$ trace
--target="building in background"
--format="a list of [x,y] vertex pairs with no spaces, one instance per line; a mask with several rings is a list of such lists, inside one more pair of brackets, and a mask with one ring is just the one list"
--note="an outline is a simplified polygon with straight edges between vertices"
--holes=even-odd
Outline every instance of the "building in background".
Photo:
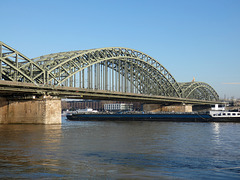
[[74,111],[80,109],[92,108],[94,110],[100,111],[104,111],[104,105],[107,104],[132,104],[131,107],[132,110],[135,111],[141,111],[142,109],[142,103],[140,102],[131,102],[115,101],[111,101],[93,100],[77,100],[69,99],[66,99],[62,100],[62,110],[69,110]]
[[133,104],[119,103],[113,103],[111,104],[104,104],[104,110],[107,111],[133,111]]

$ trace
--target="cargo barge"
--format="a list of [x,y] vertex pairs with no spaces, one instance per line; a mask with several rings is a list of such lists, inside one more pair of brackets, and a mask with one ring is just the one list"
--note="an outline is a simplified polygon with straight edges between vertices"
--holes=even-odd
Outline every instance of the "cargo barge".
[[[205,113],[207,114],[191,113],[193,114],[187,113],[171,113],[151,114],[101,114],[95,113],[97,114],[77,114],[67,115],[67,119],[73,121],[164,121],[185,122],[240,122],[240,112],[239,115],[232,115],[232,116],[221,114],[223,115],[211,116],[212,115]],[[235,113],[230,113],[233,114],[237,114]]]
[[145,114],[135,113],[82,113],[67,115],[67,119],[73,121],[163,121],[184,122],[240,122],[240,112],[233,112],[225,111],[224,107],[219,109],[217,105],[208,113],[175,113],[171,112],[167,113],[166,112],[154,114],[150,113]]
[[109,114],[105,113],[105,114],[96,113],[94,114],[77,114],[67,115],[67,119],[73,121],[208,121],[211,117],[210,115],[206,114],[193,114],[183,113],[179,114],[173,113],[150,114]]

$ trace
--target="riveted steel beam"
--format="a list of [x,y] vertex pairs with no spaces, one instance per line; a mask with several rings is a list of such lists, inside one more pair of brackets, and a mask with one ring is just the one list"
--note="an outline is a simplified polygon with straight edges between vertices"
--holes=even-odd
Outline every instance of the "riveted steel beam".
[[123,93],[138,94],[144,96],[164,96],[170,98],[177,98],[194,99],[208,101],[217,101],[219,97],[215,90],[208,84],[201,82],[178,83],[165,67],[161,65],[158,61],[148,55],[134,49],[119,47],[101,48],[97,49],[83,50],[55,53],[42,56],[32,59],[28,58],[19,52],[0,41],[0,80],[32,83],[37,86],[43,86],[48,85],[56,87],[75,88],[84,89],[87,91],[96,90],[100,90],[118,93]]

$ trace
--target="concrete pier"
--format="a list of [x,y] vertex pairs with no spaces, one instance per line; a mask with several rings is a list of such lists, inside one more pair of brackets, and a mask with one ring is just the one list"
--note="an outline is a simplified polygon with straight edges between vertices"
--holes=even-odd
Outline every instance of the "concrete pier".
[[192,112],[192,105],[172,105],[166,106],[159,104],[145,104],[143,105],[143,109],[144,111],[157,112]]
[[12,99],[0,98],[0,124],[8,124],[12,123],[27,124],[61,124],[61,99],[57,98],[54,98],[50,96],[43,96],[40,98],[34,99]]

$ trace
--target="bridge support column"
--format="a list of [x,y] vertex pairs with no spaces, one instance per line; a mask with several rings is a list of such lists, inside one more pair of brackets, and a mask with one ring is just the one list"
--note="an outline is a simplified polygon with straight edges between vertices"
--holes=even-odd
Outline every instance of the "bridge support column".
[[157,112],[192,112],[192,105],[172,105],[168,106],[157,104],[145,104],[143,105],[143,109],[144,111]]
[[9,100],[5,98],[0,98],[0,123],[5,124],[13,123],[26,124],[26,123],[31,124],[61,124],[61,101],[59,98],[55,98],[48,96],[44,96],[38,99],[20,99]]

